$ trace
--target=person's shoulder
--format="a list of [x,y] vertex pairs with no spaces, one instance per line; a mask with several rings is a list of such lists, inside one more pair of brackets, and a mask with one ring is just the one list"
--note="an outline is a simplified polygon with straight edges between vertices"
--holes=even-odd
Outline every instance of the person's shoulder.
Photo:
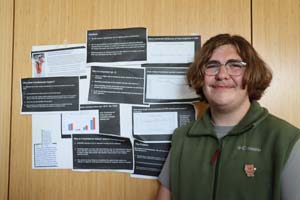
[[272,114],[269,114],[267,118],[268,121],[271,125],[272,123],[274,127],[279,128],[285,128],[297,131],[300,131],[300,129],[296,127],[290,123],[283,119]]
[[194,122],[190,122],[185,125],[179,127],[175,129],[173,136],[174,138],[174,136],[178,136],[178,137],[186,135],[191,128],[196,122],[197,121],[192,121]]
[[194,121],[190,122],[186,124],[175,129],[175,132],[183,132],[190,129],[197,121]]
[[269,114],[265,121],[266,121],[267,127],[268,125],[271,129],[276,130],[285,134],[293,134],[300,135],[300,129],[283,119],[276,116],[272,114]]
[[196,120],[185,125],[179,127],[175,129],[175,130],[172,136],[172,148],[171,148],[173,152],[181,151],[180,150],[184,142],[186,137],[190,130],[196,122]]

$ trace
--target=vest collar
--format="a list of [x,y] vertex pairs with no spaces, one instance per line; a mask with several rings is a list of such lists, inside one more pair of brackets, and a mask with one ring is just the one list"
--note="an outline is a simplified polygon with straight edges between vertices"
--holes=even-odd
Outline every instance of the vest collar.
[[[269,113],[268,110],[260,106],[258,102],[254,101],[252,101],[249,109],[247,113],[242,119],[228,134],[229,135],[237,135],[242,133],[256,126],[267,117]],[[202,118],[201,118],[195,122],[188,133],[188,136],[193,136],[191,137],[198,136],[215,136],[214,129],[212,122],[209,107],[205,112]]]

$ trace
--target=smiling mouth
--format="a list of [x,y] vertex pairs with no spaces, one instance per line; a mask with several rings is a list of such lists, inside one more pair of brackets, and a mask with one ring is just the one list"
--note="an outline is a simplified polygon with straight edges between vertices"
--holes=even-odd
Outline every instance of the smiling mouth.
[[231,89],[234,87],[232,86],[218,85],[213,85],[212,87],[215,89]]

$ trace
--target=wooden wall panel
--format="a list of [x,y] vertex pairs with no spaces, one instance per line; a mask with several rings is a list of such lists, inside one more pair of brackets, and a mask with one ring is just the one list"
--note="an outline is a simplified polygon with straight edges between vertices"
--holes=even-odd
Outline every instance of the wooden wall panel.
[[253,44],[261,55],[269,65],[273,72],[274,78],[270,88],[267,91],[261,102],[273,113],[287,120],[299,128],[300,124],[300,43],[300,0],[287,0],[283,1],[277,0],[253,0]]
[[85,36],[88,29],[120,28],[125,27],[142,26],[147,27],[150,35],[168,35],[201,34],[204,40],[213,35],[225,32],[240,34],[249,39],[251,35],[250,28],[250,0],[213,0],[188,0],[108,0],[53,0],[49,1],[31,0],[15,0],[15,29],[13,89],[12,132],[12,139],[10,185],[10,200],[17,200],[21,199],[28,200],[53,200],[66,199],[79,200],[83,199],[120,200],[147,200],[154,199],[158,185],[155,180],[134,179],[123,173],[85,172],[74,172],[67,170],[31,170],[31,116],[20,116],[20,92],[19,83],[21,78],[32,76],[29,55],[32,45],[38,45],[85,42]]
[[9,0],[1,0],[0,3],[0,200],[7,200],[8,192],[9,163],[10,137],[10,130],[11,108],[11,97],[12,65],[12,55],[13,33],[13,1]]

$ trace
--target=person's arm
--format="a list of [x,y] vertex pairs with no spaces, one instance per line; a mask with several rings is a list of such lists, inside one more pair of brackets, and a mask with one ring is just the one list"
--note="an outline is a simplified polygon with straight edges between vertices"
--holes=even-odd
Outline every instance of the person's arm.
[[156,200],[171,200],[171,194],[170,190],[166,187],[165,187],[162,185],[161,184],[157,195],[157,196]]
[[159,176],[158,179],[160,183],[160,188],[159,188],[156,200],[171,200],[171,192],[169,188],[170,188],[170,181],[169,183],[170,175],[170,171],[169,173],[170,167],[170,152],[167,157],[163,167]]
[[289,156],[289,158],[284,168],[281,179],[281,199],[284,200],[299,200],[300,198],[300,191],[299,189],[300,181],[300,140],[299,138],[298,140],[295,144]]

